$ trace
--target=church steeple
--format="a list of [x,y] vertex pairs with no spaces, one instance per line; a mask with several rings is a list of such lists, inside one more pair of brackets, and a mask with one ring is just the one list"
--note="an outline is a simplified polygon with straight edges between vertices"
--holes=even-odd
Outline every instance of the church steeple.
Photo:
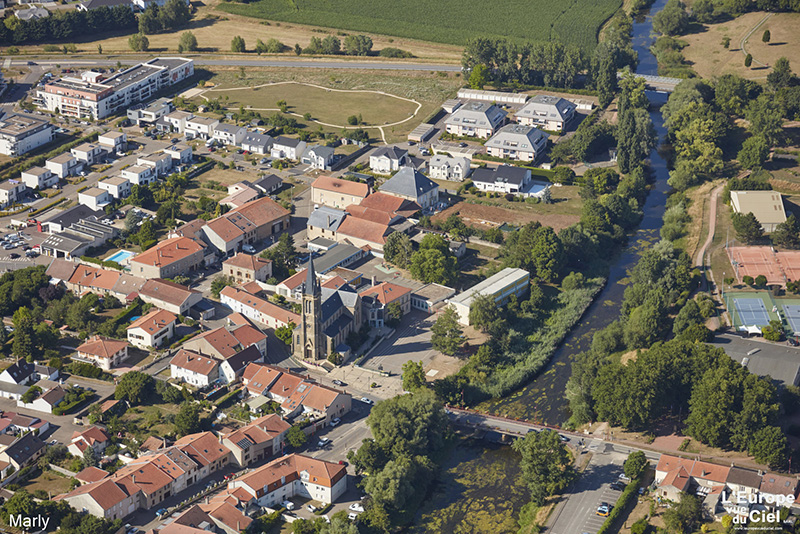
[[303,289],[302,304],[302,323],[295,347],[295,355],[304,359],[312,361],[323,359],[327,357],[327,349],[321,323],[321,287],[314,270],[313,259],[310,259],[308,264],[305,284]]
[[307,270],[307,274],[305,283],[304,288],[304,295],[314,296],[321,292],[320,286],[315,274],[315,271],[313,263],[313,258],[314,257],[310,256]]

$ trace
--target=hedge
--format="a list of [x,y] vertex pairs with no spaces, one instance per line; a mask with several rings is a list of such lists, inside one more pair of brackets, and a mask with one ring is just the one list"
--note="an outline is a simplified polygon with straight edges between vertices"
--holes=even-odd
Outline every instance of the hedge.
[[637,496],[638,492],[638,487],[640,483],[640,477],[631,481],[626,487],[617,501],[608,517],[606,519],[604,523],[598,531],[597,534],[606,534],[614,532],[614,526],[618,519],[622,516],[631,500]]
[[226,407],[228,402],[237,395],[241,393],[242,389],[241,388],[237,388],[224,396],[217,401],[215,403],[219,409]]
[[82,260],[91,263],[118,270],[123,270],[123,266],[117,262],[113,261],[108,261],[99,259],[84,255],[79,258]]
[[66,404],[63,403],[53,408],[53,415],[57,415],[57,416],[69,413],[72,409],[88,400],[94,396],[93,392],[87,391],[88,395],[80,395],[82,397],[70,403]]

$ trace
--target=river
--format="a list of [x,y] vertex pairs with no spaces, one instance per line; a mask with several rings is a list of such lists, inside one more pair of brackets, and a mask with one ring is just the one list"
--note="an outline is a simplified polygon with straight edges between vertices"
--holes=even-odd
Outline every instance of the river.
[[[568,405],[565,395],[565,388],[571,373],[571,363],[575,356],[589,349],[594,332],[604,328],[619,316],[624,291],[628,284],[628,273],[636,264],[642,252],[658,240],[669,187],[666,182],[669,176],[666,162],[657,148],[651,152],[649,166],[654,179],[654,184],[646,200],[643,219],[636,233],[630,237],[629,243],[610,270],[607,285],[554,354],[547,366],[531,383],[505,398],[490,402],[488,410],[493,413],[555,425],[562,425],[569,417]],[[639,59],[636,73],[657,75],[657,61],[649,49],[652,43],[652,15],[663,8],[668,0],[656,0],[646,14],[637,18],[633,25],[632,43]],[[667,94],[648,91],[647,95],[652,104],[650,115],[660,140],[667,134],[659,108],[667,99]]]

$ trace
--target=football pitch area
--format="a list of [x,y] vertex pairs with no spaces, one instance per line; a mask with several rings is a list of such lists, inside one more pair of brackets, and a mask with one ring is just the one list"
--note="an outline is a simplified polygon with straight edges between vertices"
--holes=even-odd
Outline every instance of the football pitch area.
[[444,0],[437,2],[422,0],[408,0],[400,2],[389,0],[373,0],[367,3],[360,0],[262,0],[249,3],[221,3],[219,9],[235,14],[265,19],[387,35],[460,45],[475,37],[505,37],[521,41],[548,41],[555,40],[590,50],[596,45],[599,29],[622,5],[622,0],[568,0],[555,2],[551,0],[498,0],[488,3],[484,0]]

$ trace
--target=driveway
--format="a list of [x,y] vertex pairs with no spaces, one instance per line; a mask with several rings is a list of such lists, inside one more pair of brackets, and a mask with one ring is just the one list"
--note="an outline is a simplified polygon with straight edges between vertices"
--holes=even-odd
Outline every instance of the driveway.
[[433,348],[431,342],[432,334],[430,330],[434,320],[434,316],[413,309],[408,315],[404,316],[392,335],[383,341],[379,345],[362,364],[366,368],[390,373],[397,376],[402,374],[402,365],[409,360],[422,361],[425,368],[430,364],[437,352]]

